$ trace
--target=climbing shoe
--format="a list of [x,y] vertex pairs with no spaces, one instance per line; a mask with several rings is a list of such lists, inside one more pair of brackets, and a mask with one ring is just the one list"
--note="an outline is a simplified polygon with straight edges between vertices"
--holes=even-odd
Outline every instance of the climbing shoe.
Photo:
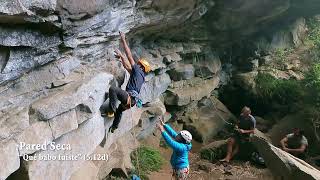
[[114,117],[114,113],[113,112],[109,113],[110,112],[106,113],[101,113],[102,118],[103,117],[107,117],[110,118]]
[[113,133],[117,128],[118,127],[110,127],[109,130],[109,132]]
[[114,117],[114,112],[109,112],[108,111],[107,116],[110,118]]
[[107,117],[107,114],[105,113],[101,113],[102,118],[103,117]]

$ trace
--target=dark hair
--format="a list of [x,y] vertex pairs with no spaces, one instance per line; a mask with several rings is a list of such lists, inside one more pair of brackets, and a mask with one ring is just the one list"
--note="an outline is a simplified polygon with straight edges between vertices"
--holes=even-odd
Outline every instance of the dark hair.
[[189,144],[182,136],[180,132],[177,136],[181,137],[180,138],[179,142],[181,143],[188,144]]
[[299,136],[300,134],[301,136],[305,134],[304,133],[305,131],[297,127],[293,128],[293,130],[297,130],[299,132]]

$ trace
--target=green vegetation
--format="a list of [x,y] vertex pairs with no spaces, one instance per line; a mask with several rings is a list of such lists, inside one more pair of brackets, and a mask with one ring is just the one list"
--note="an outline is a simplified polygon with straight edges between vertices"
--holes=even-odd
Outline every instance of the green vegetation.
[[309,43],[313,46],[319,50],[320,48],[320,21],[314,18],[312,18],[307,21],[307,25],[309,29],[307,39],[306,39],[308,44]]
[[162,136],[161,137],[160,141],[159,146],[164,148],[167,149],[169,148],[168,144],[167,144]]
[[312,59],[315,62],[320,62],[320,21],[314,18],[312,18],[307,21],[308,30],[308,34],[305,40],[304,39],[305,44],[311,46],[310,53],[311,56],[313,56]]
[[309,71],[305,74],[305,78],[303,82],[307,96],[306,95],[305,103],[316,109],[315,111],[318,111],[320,107],[320,20],[315,18],[312,18],[307,21],[308,31],[308,37],[307,35],[306,41],[311,44],[313,48],[312,48],[310,53],[313,55],[313,61],[314,63]]
[[268,102],[272,101],[276,101],[278,103],[283,104],[287,104],[292,103],[297,101],[302,97],[303,93],[303,89],[301,84],[299,81],[290,79],[290,80],[277,79],[272,76],[269,74],[261,74],[261,73],[257,76],[256,81],[256,88],[258,97],[264,101]]
[[291,80],[285,80],[277,79],[272,76],[268,74],[259,74],[256,80],[257,86],[256,88],[259,99],[265,101],[265,104],[272,104],[276,103],[288,106],[292,109],[296,109],[294,105],[297,104],[298,109],[297,110],[305,112],[305,113],[311,121],[309,121],[313,124],[316,136],[318,135],[320,141],[320,135],[318,131],[320,131],[320,63],[315,63],[305,75],[305,79],[303,81]]
[[200,155],[201,159],[205,159],[211,161],[209,162],[214,162],[220,159],[221,159],[225,156],[226,152],[226,145],[222,145],[221,147],[213,148],[207,148],[200,151]]
[[293,50],[292,48],[286,49],[288,48],[279,48],[275,50],[274,49],[273,55],[276,61],[280,63],[284,62],[286,58]]
[[145,146],[141,146],[143,147],[139,147],[135,152],[134,150],[131,154],[131,159],[133,164],[135,168],[135,172],[132,172],[140,176],[141,179],[148,179],[147,174],[148,176],[151,172],[160,170],[164,162],[164,160],[158,150],[150,147]]
[[306,102],[306,103],[318,108],[319,110],[320,106],[320,63],[315,63],[305,76],[305,80],[303,82],[306,88],[305,89],[307,93]]

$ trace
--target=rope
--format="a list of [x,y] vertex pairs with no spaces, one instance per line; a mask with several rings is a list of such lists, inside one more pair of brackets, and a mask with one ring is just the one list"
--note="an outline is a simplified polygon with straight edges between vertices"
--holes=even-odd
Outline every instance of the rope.
[[[135,151],[136,155],[137,169],[138,175],[141,179],[140,175],[140,171],[139,160],[139,149],[138,147]],[[132,126],[133,127],[134,127],[133,113],[132,108],[131,102],[131,98],[129,95],[130,99],[129,105],[130,107],[130,115]],[[135,143],[137,142],[135,130],[133,129],[133,134]]]
[[[221,120],[223,120],[226,124],[231,125],[232,125],[234,124],[227,121],[220,115],[215,103],[213,101],[211,98],[208,98],[211,102],[212,103],[215,110],[216,112],[217,110],[217,114]],[[195,63],[199,62],[198,54],[196,52],[194,58]],[[200,71],[201,77],[199,77],[203,80],[205,79],[202,71],[202,69],[200,66]]]

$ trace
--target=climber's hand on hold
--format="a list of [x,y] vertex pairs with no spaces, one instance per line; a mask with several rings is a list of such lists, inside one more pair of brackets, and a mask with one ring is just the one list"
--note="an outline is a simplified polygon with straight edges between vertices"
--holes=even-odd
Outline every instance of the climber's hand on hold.
[[166,125],[165,124],[163,120],[162,118],[160,121],[162,125]]
[[121,52],[119,52],[121,51],[117,49],[113,52],[115,53],[115,58],[119,59],[123,56]]
[[156,126],[157,126],[158,129],[162,132],[164,132],[165,131],[163,125],[162,126],[161,122],[158,122]]
[[119,31],[119,34],[122,40],[125,40],[125,34],[123,32]]
[[163,120],[163,116],[159,116],[158,119],[162,126],[165,125],[164,121]]

